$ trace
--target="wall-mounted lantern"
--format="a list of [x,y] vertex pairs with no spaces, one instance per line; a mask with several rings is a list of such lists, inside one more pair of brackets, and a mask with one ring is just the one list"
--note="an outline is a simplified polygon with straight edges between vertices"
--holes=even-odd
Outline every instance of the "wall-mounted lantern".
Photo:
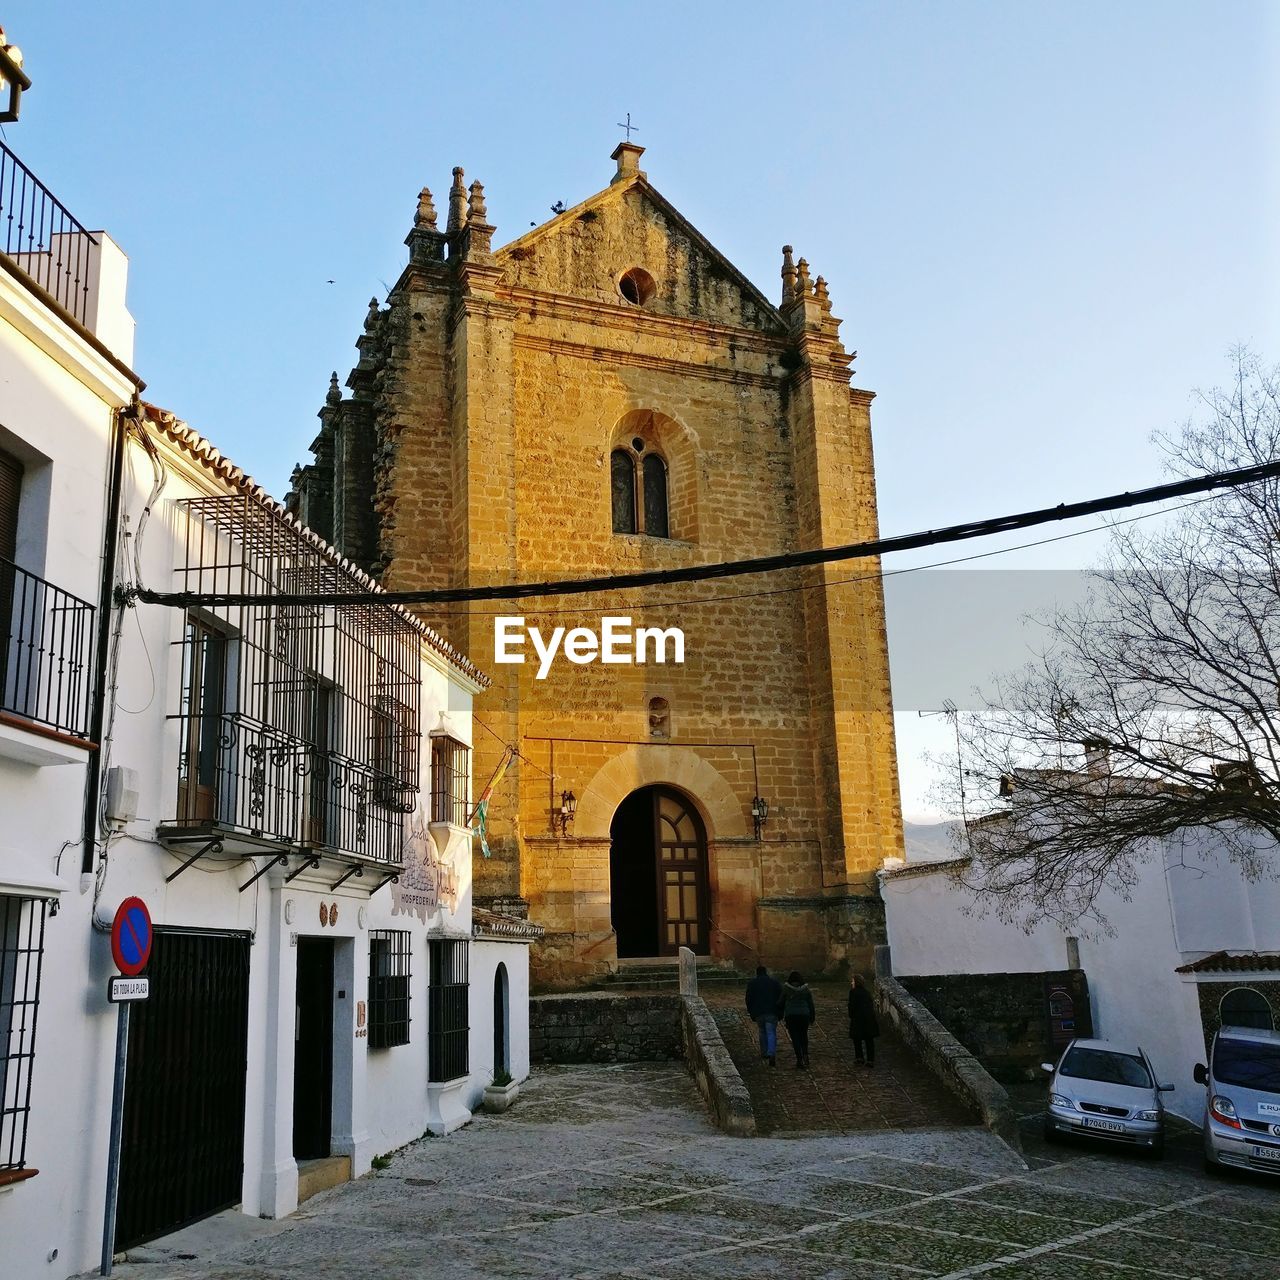
[[23,55],[18,46],[8,43],[0,27],[0,123],[9,123],[18,121],[22,91],[31,87],[31,80],[22,70]]
[[573,791],[564,791],[561,795],[561,803],[558,811],[553,814],[553,829],[557,828],[562,836],[567,836],[575,816],[577,802]]
[[753,797],[751,809],[755,831],[755,836],[757,840],[761,839],[763,830],[767,820],[769,806],[767,800],[758,795]]

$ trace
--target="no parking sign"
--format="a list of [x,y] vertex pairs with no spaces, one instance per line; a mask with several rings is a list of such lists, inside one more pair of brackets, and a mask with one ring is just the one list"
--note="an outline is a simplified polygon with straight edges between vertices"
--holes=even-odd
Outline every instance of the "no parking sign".
[[127,977],[136,977],[145,969],[150,957],[153,933],[151,920],[148,909],[140,898],[134,896],[125,899],[115,913],[111,935],[112,956],[120,973]]

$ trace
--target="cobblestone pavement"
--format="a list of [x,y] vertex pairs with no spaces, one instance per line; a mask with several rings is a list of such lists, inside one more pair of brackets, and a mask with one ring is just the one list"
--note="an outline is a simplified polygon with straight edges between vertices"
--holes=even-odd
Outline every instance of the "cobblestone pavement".
[[[118,1280],[294,1280],[512,1277],[522,1280],[722,1280],[790,1276],[814,1280],[933,1277],[955,1280],[1177,1280],[1196,1277],[1274,1279],[1280,1272],[1280,1190],[1254,1182],[1208,1180],[1186,1160],[1189,1147],[1162,1164],[1111,1150],[1029,1147],[1030,1168],[979,1127],[734,1140],[712,1129],[680,1064],[541,1069],[508,1114],[477,1119],[447,1139],[425,1139],[396,1154],[389,1168],[316,1197],[284,1223],[231,1222],[223,1246],[206,1223],[198,1258],[116,1267]],[[161,1258],[182,1245],[180,1235],[153,1250]],[[244,1223],[265,1234],[245,1241]]]
[[847,1031],[846,984],[814,984],[816,1020],[810,1029],[810,1069],[803,1071],[794,1068],[794,1056],[784,1026],[779,1025],[778,1067],[772,1068],[760,1057],[757,1025],[745,1014],[745,987],[707,987],[703,992],[726,1045],[750,1093],[759,1131],[764,1135],[807,1132],[853,1132],[865,1130],[921,1128],[973,1124],[980,1122],[909,1053],[897,1036],[884,1033],[877,1042],[877,1063],[873,1070],[857,1066]]

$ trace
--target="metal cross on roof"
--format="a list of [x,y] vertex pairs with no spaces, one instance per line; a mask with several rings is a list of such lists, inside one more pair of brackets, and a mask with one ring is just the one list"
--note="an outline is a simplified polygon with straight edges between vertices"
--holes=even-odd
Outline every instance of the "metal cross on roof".
[[626,113],[626,123],[617,122],[617,127],[624,128],[627,138],[629,142],[631,132],[638,131],[638,126],[631,125],[631,117],[629,112]]

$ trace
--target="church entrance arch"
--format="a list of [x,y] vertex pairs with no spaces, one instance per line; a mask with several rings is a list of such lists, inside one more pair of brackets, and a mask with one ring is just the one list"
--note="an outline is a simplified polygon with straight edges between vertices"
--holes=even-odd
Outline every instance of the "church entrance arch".
[[709,885],[706,829],[700,816],[687,796],[669,786],[647,786],[631,792],[616,809],[610,828],[610,867],[611,913],[619,958],[676,954],[682,945],[699,954],[709,954]]

